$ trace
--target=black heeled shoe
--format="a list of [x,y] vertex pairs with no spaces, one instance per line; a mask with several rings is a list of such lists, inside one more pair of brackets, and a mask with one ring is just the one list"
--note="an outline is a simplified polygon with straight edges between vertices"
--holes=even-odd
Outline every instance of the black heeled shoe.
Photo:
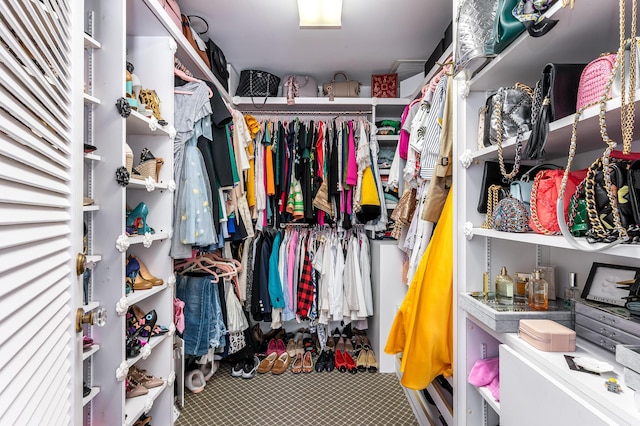
[[326,362],[327,352],[323,351],[322,351],[316,361],[315,366],[315,371],[318,372],[322,372],[325,368],[326,370]]

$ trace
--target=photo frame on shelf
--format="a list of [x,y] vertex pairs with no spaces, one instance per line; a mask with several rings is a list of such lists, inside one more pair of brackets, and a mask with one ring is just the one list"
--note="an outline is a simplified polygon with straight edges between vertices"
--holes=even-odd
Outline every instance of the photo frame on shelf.
[[636,267],[610,264],[594,262],[589,273],[583,292],[581,296],[584,299],[619,306],[624,306],[626,302],[626,298],[629,294],[630,287],[640,274],[640,268]]

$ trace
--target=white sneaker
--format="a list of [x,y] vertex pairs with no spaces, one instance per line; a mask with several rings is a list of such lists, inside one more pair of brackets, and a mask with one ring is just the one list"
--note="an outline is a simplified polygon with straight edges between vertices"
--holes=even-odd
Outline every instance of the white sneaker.
[[232,367],[231,376],[234,377],[242,377],[244,364],[242,361],[239,361],[235,363],[236,364]]
[[242,377],[246,379],[250,379],[254,377],[255,376],[260,362],[258,357],[254,355],[253,360],[251,360],[247,359],[244,364],[242,375]]

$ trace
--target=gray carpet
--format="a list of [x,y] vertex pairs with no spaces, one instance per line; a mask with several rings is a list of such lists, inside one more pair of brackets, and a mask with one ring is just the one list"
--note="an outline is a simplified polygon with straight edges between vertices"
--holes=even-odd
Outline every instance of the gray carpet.
[[290,370],[281,375],[258,374],[252,379],[235,378],[230,375],[231,365],[223,362],[201,393],[193,394],[185,389],[185,405],[175,426],[232,425],[412,425],[418,425],[395,373],[342,373],[338,371],[302,374],[293,374]]

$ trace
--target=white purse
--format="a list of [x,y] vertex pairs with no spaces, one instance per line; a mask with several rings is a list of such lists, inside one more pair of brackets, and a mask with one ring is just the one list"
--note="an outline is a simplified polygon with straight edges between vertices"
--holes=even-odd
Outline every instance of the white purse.
[[[313,77],[300,75],[289,75],[284,80],[284,94],[292,93],[292,97],[318,97],[318,86],[317,82]],[[295,91],[295,85],[297,85],[297,94]]]

